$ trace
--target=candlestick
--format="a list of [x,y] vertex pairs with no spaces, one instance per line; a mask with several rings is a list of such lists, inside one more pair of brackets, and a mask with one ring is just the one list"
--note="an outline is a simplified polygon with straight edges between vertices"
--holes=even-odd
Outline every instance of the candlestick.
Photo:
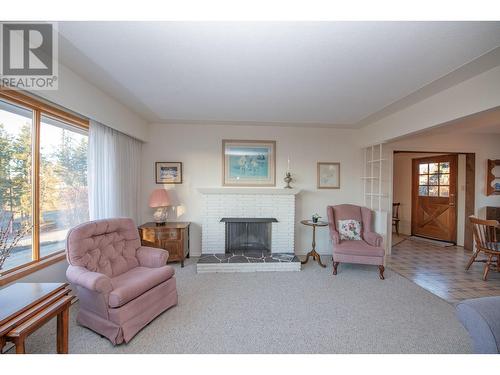
[[293,188],[292,187],[289,183],[293,181],[293,179],[290,172],[286,172],[284,180],[286,184],[284,188],[289,189]]

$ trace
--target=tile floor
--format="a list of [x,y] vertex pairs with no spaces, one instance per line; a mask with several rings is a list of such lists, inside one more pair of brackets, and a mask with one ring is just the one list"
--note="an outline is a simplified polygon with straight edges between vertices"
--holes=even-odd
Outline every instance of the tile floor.
[[474,263],[469,270],[465,272],[465,267],[470,257],[470,252],[458,246],[441,247],[423,242],[407,239],[392,247],[392,254],[388,257],[387,264],[389,268],[414,282],[423,288],[451,303],[455,303],[464,299],[500,295],[500,273],[491,271],[488,276],[488,281],[482,281],[484,263]]

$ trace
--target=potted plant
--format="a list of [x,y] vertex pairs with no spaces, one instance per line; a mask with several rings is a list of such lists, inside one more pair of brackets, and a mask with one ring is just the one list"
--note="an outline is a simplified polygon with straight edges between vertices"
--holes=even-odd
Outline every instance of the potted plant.
[[14,215],[12,212],[7,220],[7,215],[5,211],[2,211],[0,218],[0,269],[1,271],[6,260],[10,255],[12,250],[16,247],[19,241],[30,231],[31,225],[25,224],[21,224],[19,228],[15,230]]
[[312,215],[312,221],[313,223],[317,223],[319,218],[321,218],[321,216],[320,216],[316,213]]

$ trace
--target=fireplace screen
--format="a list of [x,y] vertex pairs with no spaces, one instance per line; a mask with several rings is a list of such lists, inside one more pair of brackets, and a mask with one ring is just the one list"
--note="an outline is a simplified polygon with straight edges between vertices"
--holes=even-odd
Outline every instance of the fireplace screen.
[[272,222],[276,222],[277,220],[273,218],[225,218],[220,221],[225,222],[225,249],[226,253],[231,253],[235,251],[262,251],[271,252],[271,244]]

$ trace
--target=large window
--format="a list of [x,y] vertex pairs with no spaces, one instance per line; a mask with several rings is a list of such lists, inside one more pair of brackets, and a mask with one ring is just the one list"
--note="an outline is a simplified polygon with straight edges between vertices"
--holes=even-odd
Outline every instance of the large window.
[[[2,221],[1,225],[7,225],[12,214],[13,220],[10,230],[8,241],[12,241],[15,231],[26,225],[31,226],[33,209],[32,202],[32,163],[33,111],[0,101],[0,217]],[[16,247],[4,264],[2,271],[32,261],[32,229],[18,242]]]
[[88,133],[84,121],[64,112],[45,105],[20,94],[10,95],[0,92],[0,216],[3,227],[11,216],[13,221],[9,229],[9,236],[14,236],[17,230],[25,226],[30,228],[12,251],[0,271],[0,276],[28,264],[33,264],[50,256],[65,250],[65,239],[68,229],[88,219],[87,166]]
[[87,156],[88,138],[87,133],[60,121],[42,115],[40,133],[40,253],[42,257],[65,248],[64,243],[68,229],[89,219],[88,205],[87,180]]

